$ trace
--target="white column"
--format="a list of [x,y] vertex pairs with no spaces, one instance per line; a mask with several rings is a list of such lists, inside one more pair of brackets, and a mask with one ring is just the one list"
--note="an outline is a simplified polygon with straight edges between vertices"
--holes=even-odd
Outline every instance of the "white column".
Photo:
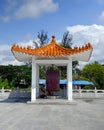
[[36,63],[34,55],[32,58],[32,77],[31,90],[31,102],[35,101],[36,99]]
[[97,97],[97,91],[95,86],[95,97]]
[[39,97],[39,65],[37,63],[36,68],[36,97]]
[[79,97],[83,96],[82,95],[81,90],[81,86],[79,86]]
[[2,87],[1,94],[3,98],[4,95],[4,87]]
[[68,64],[67,67],[67,83],[68,81],[67,86],[67,91],[68,101],[72,101],[72,60],[70,59]]

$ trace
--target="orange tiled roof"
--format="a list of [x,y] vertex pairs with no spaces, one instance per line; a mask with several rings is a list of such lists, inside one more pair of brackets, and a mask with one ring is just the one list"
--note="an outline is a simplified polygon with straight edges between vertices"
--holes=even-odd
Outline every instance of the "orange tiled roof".
[[29,46],[27,48],[20,46],[14,44],[11,49],[13,51],[14,51],[26,54],[38,56],[43,57],[54,57],[63,56],[72,55],[86,51],[91,50],[92,48],[91,44],[89,43],[84,46],[80,47],[75,47],[72,49],[65,48],[60,45],[56,43],[55,38],[55,36],[52,36],[52,40],[51,43],[40,48],[33,48]]

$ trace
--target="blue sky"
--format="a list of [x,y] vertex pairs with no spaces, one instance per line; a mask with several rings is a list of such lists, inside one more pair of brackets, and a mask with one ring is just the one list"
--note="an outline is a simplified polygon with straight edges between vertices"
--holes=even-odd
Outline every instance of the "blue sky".
[[[11,56],[10,48],[12,45],[14,43],[26,45],[30,43],[37,38],[37,33],[43,30],[47,32],[50,39],[51,41],[51,35],[55,35],[57,40],[58,40],[62,39],[63,33],[67,31],[68,30],[73,36],[73,44],[77,44],[78,46],[86,43],[87,42],[91,41],[95,48],[95,52],[94,52],[92,57],[92,61],[96,60],[95,57],[96,56],[98,51],[96,47],[99,43],[100,45],[104,46],[103,40],[104,22],[104,0],[0,0],[0,47],[1,45],[0,54],[0,64],[3,64],[14,63],[14,60],[12,54]],[[102,59],[96,59],[102,63],[103,63],[103,56]],[[95,35],[97,37],[94,39]],[[90,36],[87,35],[90,34]],[[96,30],[96,35],[95,33]],[[97,41],[98,38],[98,43]],[[100,52],[100,47],[99,50]]]

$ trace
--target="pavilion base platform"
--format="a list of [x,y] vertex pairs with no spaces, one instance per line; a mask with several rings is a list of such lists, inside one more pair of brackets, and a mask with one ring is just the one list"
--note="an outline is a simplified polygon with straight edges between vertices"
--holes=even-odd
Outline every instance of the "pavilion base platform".
[[49,99],[50,98],[46,99],[36,99],[36,101],[27,101],[27,104],[42,105],[76,105],[77,103],[75,100],[69,101],[66,99],[53,99],[55,98],[51,99],[53,98]]

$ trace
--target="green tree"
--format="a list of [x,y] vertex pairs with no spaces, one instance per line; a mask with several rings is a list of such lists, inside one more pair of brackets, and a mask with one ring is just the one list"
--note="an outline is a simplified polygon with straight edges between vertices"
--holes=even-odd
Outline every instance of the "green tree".
[[[72,42],[73,36],[68,32],[70,31],[66,31],[63,35],[63,37],[60,45],[66,48],[67,48],[71,49],[73,44]],[[79,65],[78,61],[73,61],[72,64],[73,68],[76,69],[76,65],[77,67]]]
[[[63,37],[60,45],[66,48],[67,48],[71,49],[73,44],[72,42],[73,36],[68,32],[70,31],[66,31],[63,35]],[[73,74],[74,76],[76,71],[77,73],[77,68],[75,68],[79,65],[78,61],[73,61],[72,64],[73,72]],[[67,74],[66,67],[60,67],[63,72],[62,71],[62,75],[64,73],[66,74],[61,77],[66,78],[67,75],[66,72]]]
[[64,33],[63,36],[61,43],[62,46],[66,48],[70,48],[70,50],[73,43],[72,42],[72,36],[68,31]]
[[104,89],[104,66],[103,66],[97,62],[93,62],[95,63],[88,64],[83,68],[82,72],[82,76],[86,77],[88,79],[94,83],[95,83],[96,87],[102,89]]
[[46,32],[43,30],[40,31],[40,33],[39,31],[37,35],[38,41],[33,41],[35,47],[37,48],[41,47],[46,44],[47,44],[49,40],[48,37],[47,32]]
[[0,77],[3,81],[3,83],[5,79],[8,80],[8,86],[10,87],[14,87],[12,86],[17,87],[18,87],[22,79],[23,80],[28,84],[29,87],[31,83],[31,67],[26,66],[28,65],[19,66],[15,66],[11,65],[5,66],[1,65],[3,66],[0,66]]
[[8,81],[9,80],[5,79],[0,78],[0,90],[3,86],[5,89],[9,89],[9,86]]

